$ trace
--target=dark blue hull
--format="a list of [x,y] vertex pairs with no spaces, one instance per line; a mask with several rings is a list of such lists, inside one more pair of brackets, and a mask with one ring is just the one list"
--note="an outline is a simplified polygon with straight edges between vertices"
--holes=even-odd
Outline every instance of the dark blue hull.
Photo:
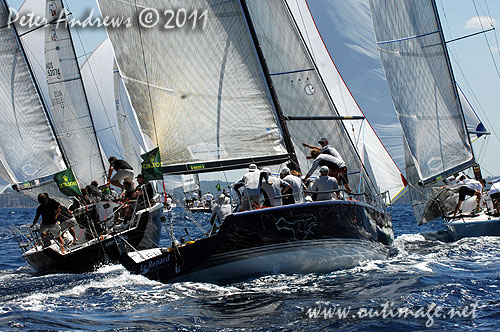
[[39,273],[53,273],[60,272],[79,273],[92,271],[98,266],[108,262],[117,262],[120,256],[120,252],[116,246],[115,236],[126,241],[135,247],[145,249],[157,246],[160,238],[161,230],[161,224],[160,219],[161,211],[161,207],[158,203],[158,207],[141,213],[137,226],[127,230],[114,234],[103,235],[99,238],[88,241],[75,248],[68,248],[64,254],[59,249],[57,245],[43,248],[39,247],[28,251],[23,254],[23,258]]
[[[299,273],[324,272],[356,265],[363,260],[379,258],[385,255],[385,246],[391,244],[393,240],[392,224],[388,215],[363,203],[354,201],[325,201],[311,203],[290,205],[238,213],[228,216],[217,234],[211,237],[187,243],[179,247],[159,250],[149,255],[134,253],[121,255],[120,261],[127,269],[136,274],[141,274],[151,279],[166,282],[181,280],[219,281],[234,278],[242,278],[261,273]],[[353,249],[346,252],[346,248]]]

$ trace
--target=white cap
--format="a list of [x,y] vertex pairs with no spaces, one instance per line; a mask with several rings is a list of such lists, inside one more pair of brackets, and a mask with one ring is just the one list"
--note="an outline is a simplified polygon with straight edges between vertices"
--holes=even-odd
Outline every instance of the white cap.
[[268,168],[266,167],[261,170],[261,171],[268,174],[271,174],[271,170]]
[[257,166],[254,164],[250,164],[249,167],[249,171],[252,172],[256,170],[257,170]]
[[283,167],[280,173],[281,174],[286,175],[290,174],[290,169],[287,167]]
[[225,200],[226,196],[224,194],[220,194],[217,200],[218,205],[219,204],[223,204]]
[[319,171],[321,175],[322,174],[328,174],[329,170],[330,169],[326,166],[322,166]]

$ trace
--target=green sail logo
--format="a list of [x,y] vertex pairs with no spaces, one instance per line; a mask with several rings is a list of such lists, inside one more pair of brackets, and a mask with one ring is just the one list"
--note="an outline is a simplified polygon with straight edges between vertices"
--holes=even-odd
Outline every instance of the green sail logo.
[[143,160],[141,164],[142,168],[142,172],[146,180],[162,180],[163,178],[162,168],[162,164],[158,146],[156,148],[142,155],[141,156]]
[[79,188],[78,183],[75,177],[71,168],[67,169],[54,175],[54,180],[58,186],[60,191],[64,194],[68,196],[78,196],[82,194]]

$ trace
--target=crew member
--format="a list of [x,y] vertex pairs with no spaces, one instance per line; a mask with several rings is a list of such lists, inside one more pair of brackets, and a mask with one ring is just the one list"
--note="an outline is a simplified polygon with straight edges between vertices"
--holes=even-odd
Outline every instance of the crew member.
[[338,196],[332,191],[338,189],[338,185],[337,180],[333,177],[328,176],[329,170],[327,166],[322,166],[320,169],[320,176],[314,180],[313,185],[312,183],[311,191],[322,192],[327,192],[323,193],[313,194],[312,197],[313,201],[317,201],[330,200],[334,199]]
[[318,167],[323,166],[327,166],[329,169],[329,176],[336,177],[338,184],[343,185],[348,192],[352,192],[348,182],[347,172],[347,168],[345,163],[342,158],[337,158],[331,155],[322,153],[317,149],[311,149],[311,156],[314,160],[313,164],[303,180],[306,181],[314,172]]
[[[110,164],[108,175],[108,184],[111,184],[123,190],[125,187],[121,184],[126,177],[132,181],[134,177],[134,173],[132,168],[129,163],[124,160],[118,159],[112,155],[108,160]],[[113,169],[116,173],[112,178]]]

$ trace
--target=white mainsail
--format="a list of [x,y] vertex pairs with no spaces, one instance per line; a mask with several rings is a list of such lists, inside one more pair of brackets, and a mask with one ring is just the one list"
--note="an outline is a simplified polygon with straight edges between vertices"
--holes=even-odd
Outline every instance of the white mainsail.
[[[346,124],[351,140],[357,143],[357,151],[364,151],[364,163],[371,177],[382,192],[388,191],[392,200],[406,187],[401,172],[392,159],[400,159],[400,165],[404,167],[404,155],[401,144],[402,135],[385,79],[379,55],[375,45],[375,38],[367,0],[343,1],[324,1],[288,0],[286,1],[315,62],[334,101],[340,115],[349,116],[366,116],[370,123],[355,121]],[[353,96],[340,72],[348,77],[350,85],[354,86],[357,93]],[[365,106],[368,111],[361,111],[359,104]],[[388,147],[389,153],[384,147]]]
[[[252,156],[280,155],[285,153],[273,108],[274,104],[286,120],[286,125],[293,145],[288,151],[297,155],[296,160],[303,171],[307,171],[309,165],[306,156],[308,150],[302,147],[302,142],[315,142],[322,136],[329,137],[348,165],[353,186],[366,194],[363,199],[379,205],[378,188],[370,180],[354,144],[346,131],[344,122],[333,118],[341,118],[304,43],[284,1],[218,1],[199,0],[162,3],[162,11],[175,8],[207,9],[206,26],[195,30],[188,28],[170,30],[137,28],[131,29],[107,29],[108,34],[113,44],[116,58],[132,102],[142,127],[152,137],[157,135],[163,162],[178,164],[207,160],[219,160],[222,166],[227,159],[251,160]],[[160,9],[155,1],[144,1],[136,7],[133,2],[102,0],[99,4],[103,16],[136,17],[143,7]],[[253,46],[255,37],[265,60],[266,66]],[[273,102],[268,91],[270,82],[278,100]],[[255,29],[256,36],[252,36],[251,28]],[[248,16],[243,6],[248,6]],[[268,71],[270,78],[263,76]],[[239,167],[246,167],[242,161]]]
[[0,78],[0,112],[1,116],[0,127],[0,150],[2,166],[0,170],[0,176],[5,180],[9,180],[13,182],[22,182],[41,178],[58,172],[66,168],[62,155],[52,131],[46,112],[35,87],[28,64],[18,41],[14,27],[7,25],[8,10],[4,1],[0,10]]
[[199,175],[197,174],[184,174],[182,175],[181,176],[184,193],[187,193],[196,191],[200,190],[200,184]]
[[[206,27],[174,29],[168,31],[138,27],[127,29],[107,29],[108,34],[114,47],[115,56],[132,104],[144,133],[159,146],[164,166],[180,165],[180,173],[189,171],[185,164],[203,162],[203,165],[195,166],[208,168],[206,161],[214,161],[216,165],[239,164],[241,168],[250,163],[249,157],[285,160],[286,151],[283,145],[272,105],[267,94],[267,89],[247,30],[237,2],[232,1],[221,3],[216,6],[210,1],[175,1],[161,4],[155,1],[143,1],[138,8],[132,2],[120,1],[98,1],[103,15],[137,18],[138,11],[145,7],[165,9],[185,7],[190,9],[201,8],[208,10]],[[245,111],[250,108],[256,111],[250,115]]]
[[51,115],[57,135],[69,163],[81,185],[89,184],[93,179],[102,183],[105,175],[105,166],[97,138],[93,121],[91,116],[82,82],[79,68],[68,27],[66,25],[66,14],[61,1],[46,1],[46,17],[49,23],[45,28],[45,46],[46,74],[51,103]]
[[396,110],[404,133],[406,158],[406,174],[411,186],[409,191],[415,216],[419,223],[425,223],[440,215],[426,213],[427,203],[434,193],[433,186],[440,185],[437,181],[473,165],[474,159],[460,100],[447,53],[435,3],[433,0],[407,0],[398,2],[387,0],[370,0],[373,21],[379,49]]
[[474,160],[453,78],[451,73],[440,25],[433,0],[407,0],[398,2],[386,0],[370,0],[374,25],[379,49],[398,117],[400,121],[409,150],[419,176],[423,182],[430,182],[473,164]]
[[28,59],[20,41],[15,26],[7,24],[9,14],[6,3],[2,1],[0,12],[0,69],[1,73],[0,88],[0,129],[2,133],[0,137],[0,176],[4,181],[14,184],[25,194],[35,198],[37,194],[44,192],[64,203],[69,201],[62,195],[53,179],[54,174],[66,169],[67,165],[60,149],[48,116],[48,112],[40,98],[40,92],[35,82]]

